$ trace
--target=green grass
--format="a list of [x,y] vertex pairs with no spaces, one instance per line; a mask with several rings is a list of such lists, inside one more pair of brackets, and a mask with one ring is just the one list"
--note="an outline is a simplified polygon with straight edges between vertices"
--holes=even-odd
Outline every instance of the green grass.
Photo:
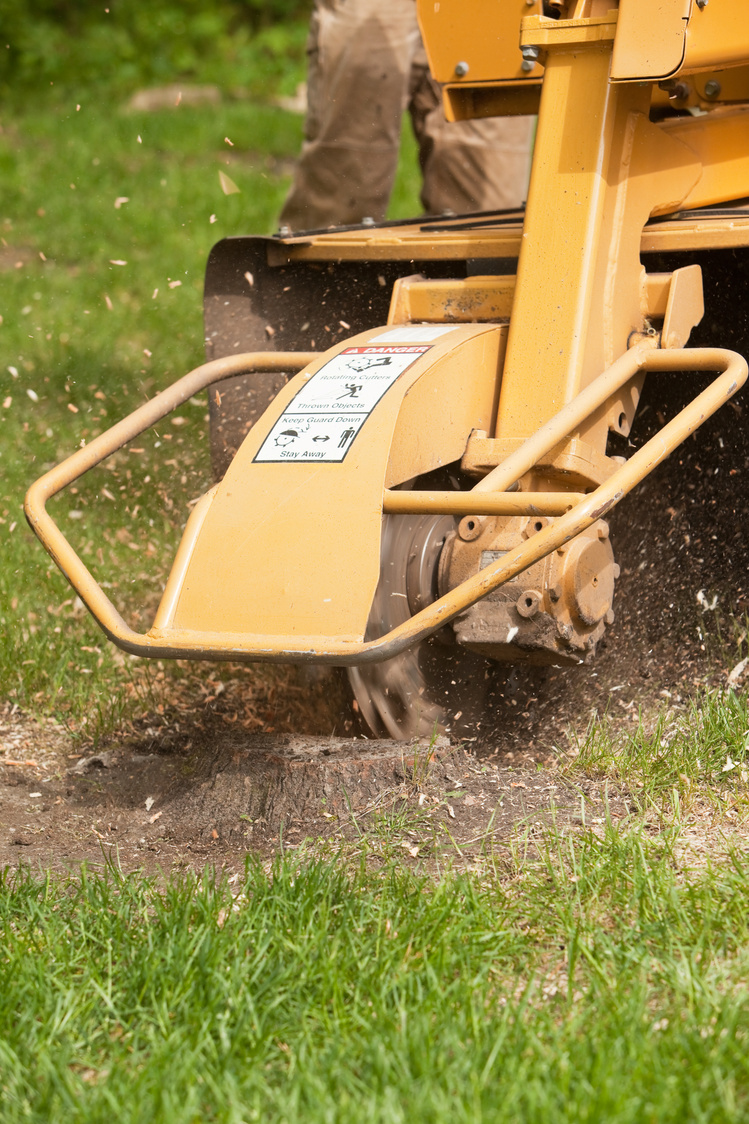
[[684,811],[690,812],[697,802],[708,808],[716,819],[745,820],[749,809],[749,703],[746,696],[733,690],[704,693],[646,719],[641,717],[635,730],[618,733],[606,718],[594,721],[584,736],[578,739],[568,771],[572,777],[581,774],[610,779],[627,789],[640,811],[670,818]]
[[238,96],[267,97],[269,90],[292,94],[304,75],[310,0],[176,0],[130,1],[127,5],[51,4],[46,0],[3,0],[3,50],[0,56],[0,89],[4,103],[19,104],[52,85],[58,90],[85,88],[128,96],[135,90],[175,82],[214,83]]
[[482,877],[445,877],[436,885],[391,864],[378,875],[337,862],[279,859],[269,873],[253,862],[237,883],[173,879],[161,887],[136,875],[77,876],[67,880],[7,874],[0,888],[0,1044],[3,1121],[228,1121],[681,1121],[745,1120],[749,1090],[747,972],[749,968],[749,867],[739,853],[718,869],[684,870],[669,839],[650,842],[638,832],[608,829],[604,837],[546,838],[536,862],[487,861]]
[[[212,244],[228,234],[272,232],[289,182],[290,167],[301,143],[302,118],[271,106],[228,101],[219,108],[187,108],[145,115],[126,115],[117,99],[82,88],[78,93],[0,113],[0,238],[0,421],[2,477],[0,488],[0,695],[34,711],[52,713],[88,738],[106,735],[135,707],[153,702],[153,681],[140,662],[122,658],[103,638],[26,528],[21,513],[22,496],[33,478],[203,359],[202,292],[204,265]],[[133,623],[142,628],[153,612],[192,500],[209,484],[204,399],[180,410],[180,427],[165,423],[136,444],[143,452],[120,455],[51,507],[92,570]],[[408,137],[394,201],[396,215],[414,210],[417,177],[412,138]],[[241,192],[225,196],[218,172],[229,175]],[[196,674],[172,667],[166,677]]]

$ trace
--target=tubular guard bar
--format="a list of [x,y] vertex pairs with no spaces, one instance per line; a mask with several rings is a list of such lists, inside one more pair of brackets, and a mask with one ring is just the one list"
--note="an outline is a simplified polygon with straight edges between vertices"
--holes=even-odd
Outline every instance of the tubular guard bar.
[[[338,665],[356,665],[389,659],[437,631],[474,603],[568,541],[603,516],[743,385],[748,373],[746,361],[737,353],[717,348],[653,350],[640,345],[627,352],[478,484],[474,490],[463,493],[410,493],[384,492],[383,511],[448,511],[453,514],[533,513],[550,508],[550,514],[569,508],[545,528],[382,637],[373,641],[345,642],[326,636],[285,637],[151,629],[146,635],[132,631],[46,511],[46,501],[211,383],[246,372],[301,369],[320,355],[302,353],[248,353],[214,361],[197,368],[36,481],[27,493],[25,510],[30,526],[110,639],[122,649],[133,654],[156,657],[242,661],[306,661]],[[510,493],[506,490],[638,372],[721,371],[711,384],[593,492],[583,497],[566,492],[553,499],[548,494]]]

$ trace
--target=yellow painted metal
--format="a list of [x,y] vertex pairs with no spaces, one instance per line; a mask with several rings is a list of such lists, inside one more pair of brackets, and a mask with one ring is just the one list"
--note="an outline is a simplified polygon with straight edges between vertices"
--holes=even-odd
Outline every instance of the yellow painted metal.
[[[648,355],[648,349],[643,346],[627,351],[600,376],[580,391],[577,395],[541,426],[514,451],[476,484],[473,491],[479,493],[489,493],[506,490],[542,461],[544,457],[557,448],[567,436],[583,426],[587,418],[595,414],[603,404],[644,368],[654,366],[656,370],[661,360],[641,358]],[[675,356],[697,356],[699,352],[671,350],[666,363],[677,363]],[[652,355],[661,355],[656,350]]]
[[[717,103],[745,102],[749,100],[749,66],[740,66],[725,70],[715,71],[709,70],[690,75],[688,80],[690,85],[694,90],[701,105],[706,109]],[[711,83],[712,89],[706,89],[707,83]]]
[[687,32],[687,24],[693,0],[620,0],[618,25],[613,53],[611,72],[612,80],[640,80],[646,78],[665,78],[678,70],[684,58]]
[[507,325],[466,326],[467,334],[444,337],[453,349],[428,369],[428,376],[419,377],[409,388],[402,401],[390,448],[385,484],[389,488],[458,460],[464,454],[472,426],[492,428],[495,422],[499,387],[507,340]]
[[[297,371],[317,358],[314,352],[261,352],[237,354],[206,363],[184,376],[109,429],[93,439],[34,483],[27,493],[24,508],[27,520],[52,558],[69,580],[91,612],[101,622],[110,619],[121,619],[103,591],[57,527],[46,510],[46,503],[58,493],[207,387],[228,378],[254,372]],[[211,489],[201,500],[194,510],[188,523],[189,533],[179,548],[161,605],[166,607],[174,600],[177,583],[186,566],[192,541],[202,525],[215,489]]]
[[447,120],[458,121],[481,117],[526,115],[533,116],[538,113],[541,89],[541,79],[525,83],[497,81],[467,85],[446,84],[443,88],[443,99]]
[[[673,274],[661,273],[646,275],[644,290],[644,310],[648,317],[662,320],[665,316],[669,301],[672,280]],[[691,272],[697,267],[685,267]],[[700,290],[701,288],[701,270],[700,272]],[[680,344],[674,346],[683,346],[684,341]]]
[[749,57],[749,20],[745,0],[716,0],[701,7],[695,2],[687,30],[685,55],[681,72],[744,65]]
[[[486,116],[537,113],[543,69],[543,50],[549,43],[578,42],[614,38],[611,81],[661,81],[676,75],[691,78],[687,93],[670,102],[671,92],[653,87],[652,99],[655,106],[713,105],[717,101],[740,101],[749,98],[749,75],[744,64],[749,56],[749,21],[745,19],[744,0],[724,0],[701,8],[691,0],[618,0],[605,1],[595,18],[588,4],[577,4],[574,18],[550,19],[539,14],[537,5],[498,0],[420,0],[420,17],[428,52],[439,72],[448,120],[461,120]],[[522,71],[519,42],[540,49],[541,55],[529,71]],[[457,59],[469,68],[457,76],[455,69]],[[726,66],[738,68],[733,74],[713,68]],[[712,92],[705,94],[705,82],[712,82]]]
[[387,514],[447,514],[459,516],[500,515],[504,516],[537,515],[555,516],[564,514],[584,498],[583,493],[567,492],[503,492],[477,493],[475,489],[469,492],[434,492],[407,490],[399,491],[386,490],[383,495],[383,512]]
[[[276,266],[297,262],[328,262],[365,260],[383,260],[407,262],[415,260],[450,261],[487,258],[518,258],[523,238],[523,222],[519,216],[516,224],[491,225],[488,220],[479,225],[460,219],[440,221],[438,234],[428,230],[422,232],[419,226],[338,231],[317,235],[274,239],[268,250],[269,262]],[[640,253],[749,246],[749,210],[744,217],[697,216],[693,219],[653,222],[640,232]],[[673,210],[677,209],[680,202],[675,200]]]
[[425,279],[419,275],[398,279],[393,288],[388,323],[393,324],[424,321],[433,322],[476,322],[509,319],[515,291],[515,276],[473,276],[464,280]]
[[[541,81],[523,85],[513,82],[494,81],[465,86],[448,84],[443,89],[443,99],[448,120],[455,121],[494,116],[535,115],[539,112]],[[680,110],[696,107],[707,111],[719,104],[749,101],[749,68],[740,65],[728,70],[703,70],[685,76],[680,70],[678,85],[673,87],[664,82],[663,87],[653,86],[650,106],[656,112],[675,109]]]
[[749,68],[743,66],[728,70],[717,70],[686,74],[681,73],[654,86],[651,104],[651,115],[657,120],[669,116],[675,111],[693,113],[695,109],[710,112],[722,105],[749,102]]
[[201,496],[193,509],[185,527],[170,573],[167,583],[153,622],[153,628],[158,629],[166,627],[173,618],[177,602],[194,548],[219,485],[215,485]]
[[316,262],[373,260],[410,261],[421,259],[450,261],[476,257],[517,258],[522,234],[522,215],[518,213],[516,225],[508,223],[493,227],[487,223],[478,226],[463,219],[447,219],[429,223],[388,228],[333,231],[319,235],[304,235],[274,240],[268,247],[269,265],[280,266],[297,261]]
[[[720,349],[656,350],[639,347],[631,349],[618,365],[616,379],[633,378],[639,371],[667,372],[697,370],[724,372],[606,481],[573,508],[519,546],[378,640],[351,642],[329,632],[314,635],[220,632],[171,628],[153,629],[145,636],[130,629],[46,512],[46,501],[114,450],[144,427],[144,419],[164,416],[161,406],[168,400],[181,404],[185,387],[206,385],[213,371],[196,378],[196,371],[165,392],[157,409],[151,402],[104,435],[88,447],[89,455],[81,459],[82,449],[36,482],[27,494],[26,511],[31,526],[108,635],[120,647],[135,654],[161,657],[227,660],[294,660],[350,665],[388,659],[437,631],[468,607],[596,522],[742,386],[747,376],[747,362],[738,354]],[[520,450],[504,476],[514,476],[532,457]],[[558,435],[552,425],[543,442],[537,439],[532,446],[533,457]],[[576,419],[574,403],[564,422]],[[216,368],[224,360],[205,366]],[[610,372],[601,377],[610,381]]]
[[[412,321],[434,323],[509,321],[515,294],[515,275],[473,276],[464,280],[425,279],[421,274],[396,280],[394,284],[388,324],[405,324]],[[641,310],[646,320],[663,320],[663,347],[684,347],[692,329],[703,319],[704,307],[700,266],[690,265],[668,274],[645,275],[641,288]]]
[[[663,319],[661,338],[661,346],[668,348],[679,348],[685,345],[694,327],[701,322],[704,315],[704,299],[702,282],[701,267],[695,264],[676,270],[671,276]],[[648,308],[648,318],[652,315]]]
[[[701,270],[696,264],[675,270],[672,274],[646,274],[640,287],[642,313],[646,323],[661,322],[660,342],[671,349],[684,347],[694,326],[700,322],[704,313]],[[615,464],[603,451],[578,438],[562,440],[564,434],[558,429],[559,444],[552,447],[550,452],[537,456],[535,464],[549,480],[565,486],[586,486],[601,483],[615,471]],[[629,383],[617,381],[616,372],[620,369],[615,362],[609,370],[608,391],[604,397],[593,399],[578,394],[577,403],[588,403],[578,414],[576,424],[580,426],[610,399],[622,408],[618,417],[612,416],[611,406],[607,412],[607,426],[622,433],[627,432],[636,407],[640,380]],[[482,488],[495,487],[492,466],[504,463],[523,443],[521,438],[490,438],[488,434],[477,430],[471,436],[463,460],[463,469],[470,473],[489,473],[490,486],[482,482]],[[660,339],[643,333],[641,337],[647,346],[656,347]],[[595,385],[598,393],[608,385],[605,378],[597,378]],[[574,425],[561,426],[568,433],[573,431]],[[568,416],[564,412],[556,418]]]
[[749,22],[745,0],[719,0],[701,5],[691,0],[620,0],[618,26],[612,64],[611,76],[614,81],[659,80],[676,74],[683,75],[698,71],[745,65],[749,55]]
[[[587,491],[606,480],[616,470],[616,462],[587,443],[576,437],[571,437],[539,458],[535,467],[544,480],[536,479],[528,487],[558,488],[562,490],[573,489]],[[491,471],[525,443],[520,439],[492,439],[485,431],[475,430],[472,434],[461,462],[461,469],[469,475],[482,477]]]
[[745,210],[736,214],[728,217],[701,215],[678,221],[666,221],[650,224],[643,230],[640,243],[641,253],[664,253],[676,251],[694,251],[749,246],[749,211]]
[[464,0],[417,0],[418,16],[432,74],[441,83],[461,82],[466,85],[491,79],[512,79],[524,83],[538,81],[543,69],[539,65],[528,71],[523,70],[519,41],[520,22],[523,17],[542,10],[541,0],[470,0],[470,5]]
[[[666,137],[647,119],[651,93],[647,85],[614,85],[608,81],[612,41],[569,43],[564,36],[559,47],[550,29],[540,114],[495,437],[516,443],[531,434],[626,349],[631,332],[641,332],[645,326],[641,303],[641,269],[638,248],[641,231],[655,206],[665,203],[674,208],[699,179],[701,168],[689,148],[676,139]],[[609,427],[623,411],[630,422],[634,402],[613,402],[588,422],[580,437],[603,454]],[[614,24],[601,22],[594,26],[613,33]]]
[[619,12],[613,8],[604,15],[576,17],[557,20],[542,16],[528,16],[521,21],[520,45],[540,47],[545,50],[569,47],[580,48],[601,43],[613,43],[616,33]]
[[[701,175],[695,184],[679,202],[679,206],[685,209],[703,207],[745,196],[749,182],[749,106],[734,107],[718,107],[705,117],[678,117],[661,122],[659,127],[662,135],[686,145],[701,165]],[[652,214],[664,214],[674,209],[672,202],[664,202],[653,209]]]
[[[463,326],[438,336],[386,391],[340,462],[260,462],[255,458],[280,416],[304,385],[337,355],[353,347],[377,347],[382,335],[391,349],[398,349],[398,330],[371,329],[330,350],[288,384],[248,435],[217,490],[191,552],[171,618],[164,627],[200,632],[335,635],[350,642],[363,636],[378,578],[383,489],[460,458],[477,415],[490,425],[494,413],[504,331],[496,326]],[[401,342],[408,346],[408,329]]]

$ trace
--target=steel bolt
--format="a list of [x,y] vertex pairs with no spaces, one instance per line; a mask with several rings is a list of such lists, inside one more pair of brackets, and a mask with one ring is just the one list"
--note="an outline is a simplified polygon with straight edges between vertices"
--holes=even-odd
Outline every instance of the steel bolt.
[[364,216],[361,221],[361,225],[365,226],[370,227],[375,225],[375,220],[370,216]]
[[540,53],[539,47],[534,45],[521,47],[521,52],[523,60],[520,68],[525,72],[529,72],[533,70]]
[[469,71],[469,64],[465,61],[459,61],[455,66],[454,71],[455,75],[460,78],[464,77]]
[[722,87],[718,81],[712,79],[707,81],[704,89],[705,97],[712,99],[716,98],[720,95]]

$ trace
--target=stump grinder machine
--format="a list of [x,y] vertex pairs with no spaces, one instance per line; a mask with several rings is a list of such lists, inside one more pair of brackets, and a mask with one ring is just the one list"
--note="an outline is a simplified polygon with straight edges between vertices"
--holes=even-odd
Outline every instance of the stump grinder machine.
[[[475,214],[220,241],[209,255],[205,287],[207,361],[46,474],[29,491],[25,512],[34,531],[111,640],[129,653],[160,658],[298,662],[345,667],[362,717],[376,735],[406,737],[452,726],[458,688],[479,688],[488,663],[577,664],[589,660],[614,616],[615,562],[606,517],[613,507],[738,390],[748,375],[746,360],[709,331],[699,336],[711,346],[686,347],[694,328],[725,323],[726,280],[746,274],[749,264],[749,14],[745,0],[418,0],[423,37],[450,119],[536,113],[538,121],[527,202],[523,211]],[[152,628],[142,635],[131,629],[45,510],[49,498],[207,387],[215,484],[191,510]],[[615,439],[629,436],[646,376],[660,385],[694,383],[687,404],[638,449]]]

